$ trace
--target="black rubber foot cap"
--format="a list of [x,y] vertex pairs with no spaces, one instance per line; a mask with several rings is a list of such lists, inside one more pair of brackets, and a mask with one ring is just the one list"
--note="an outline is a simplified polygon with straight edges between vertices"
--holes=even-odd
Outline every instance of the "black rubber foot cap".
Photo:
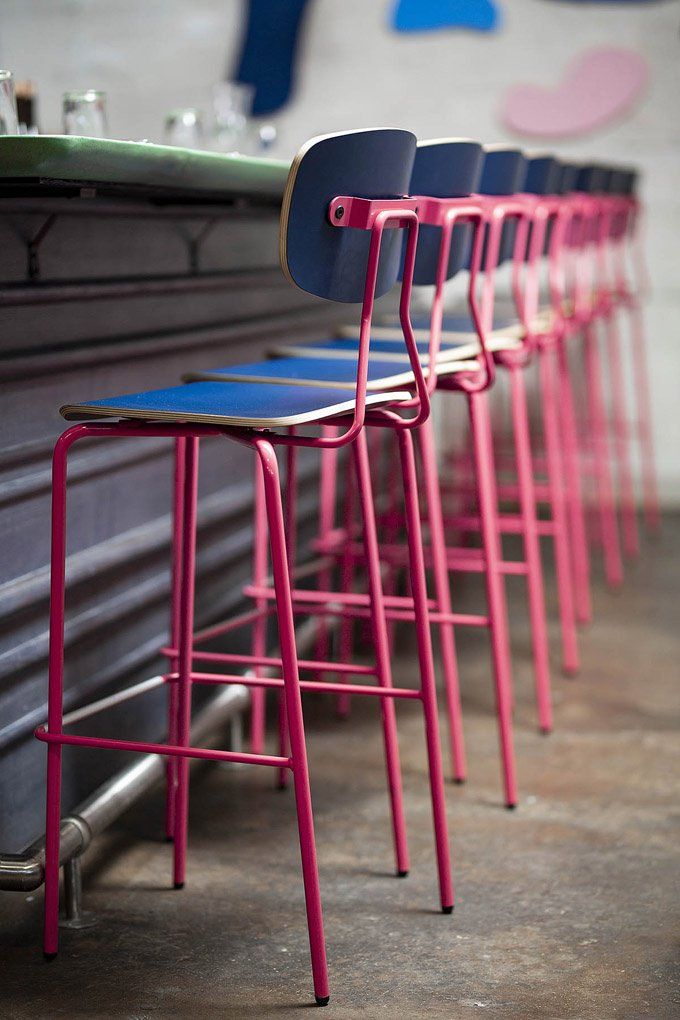
[[517,805],[514,803],[509,803],[505,805],[507,810],[512,811],[516,809]]
[[166,834],[165,841],[165,842],[170,844],[174,842],[174,840],[173,836],[167,835]]
[[539,733],[543,736],[550,736],[552,733],[552,729],[550,728],[540,728]]
[[49,962],[53,961],[57,957],[58,953],[56,952],[43,952],[44,961]]
[[185,884],[184,882],[175,882],[174,885],[174,889],[179,890],[183,889]]
[[397,877],[400,878],[405,878],[409,875],[409,871],[407,870],[401,870],[397,872]]
[[442,913],[448,915],[452,914],[454,909],[454,905],[449,905],[451,906],[442,906]]
[[316,996],[316,1005],[322,1007],[328,1005],[330,999],[330,995],[326,996]]
[[461,785],[465,784],[466,780],[466,778],[462,777],[454,777],[453,782],[456,785]]

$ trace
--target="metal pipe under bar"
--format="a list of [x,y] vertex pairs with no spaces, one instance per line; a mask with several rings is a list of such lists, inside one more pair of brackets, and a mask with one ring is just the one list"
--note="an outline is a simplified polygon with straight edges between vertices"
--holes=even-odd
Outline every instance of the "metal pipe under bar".
[[158,675],[101,699],[63,715],[63,725],[68,726],[91,716],[99,712],[123,703],[139,695],[163,685],[165,681],[164,675]]
[[[95,836],[102,832],[134,803],[165,777],[165,759],[159,754],[146,754],[118,773],[101,786],[69,815],[62,819],[60,837],[60,864],[64,864],[87,849]],[[244,683],[227,686],[196,714],[191,727],[190,738],[192,744],[207,740],[213,733],[247,708],[250,703],[250,690]],[[45,840],[44,835],[19,854],[0,853],[0,889],[27,892],[40,888],[44,881]],[[297,631],[298,647],[310,647],[315,633],[315,621],[307,620]]]

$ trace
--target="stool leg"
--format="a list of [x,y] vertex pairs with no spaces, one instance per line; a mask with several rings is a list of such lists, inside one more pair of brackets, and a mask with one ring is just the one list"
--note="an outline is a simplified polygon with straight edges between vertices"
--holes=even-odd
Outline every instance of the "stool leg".
[[[175,440],[175,459],[173,513],[172,571],[171,586],[171,646],[177,650],[179,639],[180,597],[182,581],[182,542],[186,439],[181,437]],[[177,759],[169,756],[166,761],[165,829],[167,839],[171,841],[174,835],[175,803],[177,784]],[[177,745],[178,685],[171,682],[168,686],[168,743]],[[171,672],[178,672],[178,659],[174,658],[170,664]]]
[[[191,713],[191,681],[193,642],[197,495],[199,439],[190,436],[186,441],[186,454],[184,488],[184,508],[182,532],[182,582],[180,595],[178,661],[178,694],[177,737],[179,746],[188,746],[190,739]],[[173,880],[176,890],[184,886],[186,871],[186,855],[188,828],[189,774],[189,759],[178,757],[175,815]]]
[[578,438],[573,391],[566,345],[563,339],[558,346],[558,387],[561,416],[567,498],[567,510],[572,541],[571,545],[573,562],[575,609],[579,623],[589,623],[592,619],[592,608],[590,586],[590,568],[579,460]]
[[[295,564],[297,545],[297,448],[291,445],[286,448],[286,476],[284,518],[289,576],[292,576]],[[281,757],[289,757],[288,745],[287,721],[284,692],[280,691],[278,695],[277,718],[278,740],[278,752]],[[289,769],[283,767],[277,770],[277,786],[279,790],[287,789]],[[295,429],[291,428],[288,434],[295,435]]]
[[427,601],[426,579],[415,461],[412,434],[405,429],[398,432],[400,456],[403,478],[411,586],[417,637],[427,754],[441,905],[443,912],[449,914],[453,911],[454,897],[444,787],[444,783],[431,634]]
[[[48,691],[48,732],[62,733],[64,652],[66,521],[67,446],[62,435],[55,446],[52,469],[52,495],[49,670]],[[51,959],[57,954],[58,944],[61,797],[62,745],[58,743],[48,743],[47,750],[45,876],[44,926],[43,950],[46,958]]]
[[642,308],[636,301],[631,310],[631,316],[634,374],[638,421],[638,432],[642,464],[643,496],[645,523],[650,531],[659,531],[661,523],[655,466],[652,420],[649,382]]
[[524,553],[527,566],[527,583],[539,724],[542,733],[549,733],[552,728],[552,712],[549,656],[542,566],[536,512],[536,503],[532,456],[526,398],[524,371],[522,367],[513,364],[509,367],[511,406],[519,496],[520,512],[522,518]]
[[517,789],[512,730],[512,685],[507,613],[504,578],[501,571],[501,549],[498,519],[498,506],[488,401],[485,391],[468,394],[468,403],[475,463],[482,544],[485,561],[485,579],[488,607],[501,757],[506,807],[515,808],[517,801]]
[[[267,529],[267,522],[262,471],[260,463],[256,459],[254,474],[253,566],[252,571],[254,584],[260,586],[265,584],[268,570]],[[252,753],[260,754],[264,751],[266,716],[266,690],[262,688],[252,687],[251,694],[250,745]],[[257,599],[254,604],[258,614],[253,623],[251,638],[253,656],[262,656],[266,655],[267,629],[268,619],[266,615],[267,603],[265,599]],[[255,677],[263,675],[260,667],[254,666]]]
[[553,526],[555,562],[557,578],[559,612],[561,623],[563,672],[570,674],[576,673],[579,668],[579,660],[575,616],[570,546],[563,485],[564,477],[559,429],[557,397],[552,350],[541,349],[538,356],[543,423],[551,511]]
[[[436,600],[439,611],[446,615],[452,612],[451,594],[438,472],[432,418],[429,418],[417,431],[420,444],[425,494],[427,519],[429,526]],[[447,707],[451,762],[454,781],[460,783],[465,780],[467,772],[454,627],[452,623],[442,622],[439,627],[442,661]]]
[[[325,539],[334,526],[336,515],[338,460],[338,451],[334,449],[321,451],[319,509],[319,526],[318,535],[321,540]],[[328,618],[322,614],[318,619],[316,636],[315,657],[316,661],[328,661],[330,654],[330,632]],[[330,566],[324,568],[319,575],[319,588],[324,591],[330,591],[332,583],[333,570]],[[323,438],[332,438],[338,434],[338,426],[323,426],[322,431]],[[322,681],[324,674],[320,673],[315,678]]]
[[[392,679],[376,524],[365,429],[352,445],[356,470],[362,516],[364,544],[370,601],[372,634],[375,648],[378,683],[384,687],[393,687]],[[390,798],[397,874],[402,877],[408,873],[409,861],[404,818],[401,769],[399,755],[394,698],[380,698],[386,770]]]
[[609,366],[609,375],[611,388],[614,447],[616,455],[624,551],[630,557],[636,556],[639,551],[634,485],[630,458],[629,427],[626,411],[626,391],[621,352],[620,338],[615,312],[611,311],[605,321],[605,334]]
[[[278,747],[278,754],[282,757],[289,757],[289,748],[287,718],[284,695],[280,693],[278,698],[277,711]],[[289,769],[282,767],[277,770],[277,789],[282,790],[287,789],[288,783],[288,775]]]
[[258,439],[254,443],[262,468],[276,600],[286,713],[287,717],[298,824],[314,988],[317,1004],[326,1005],[329,1000],[326,954],[316,852],[313,817],[298,667],[285,530],[278,467],[275,451],[268,441]]
[[[392,436],[388,430],[386,439],[387,445],[387,451],[385,463],[386,475],[385,483],[387,495],[386,520],[383,529],[387,546],[394,547],[398,542],[400,530],[400,500],[399,495],[401,483],[397,468],[398,462]],[[388,563],[386,568],[383,588],[385,594],[391,595],[397,594],[399,577],[399,565],[392,563]],[[387,624],[388,645],[390,657],[393,653],[396,636],[396,621],[388,619]]]
[[[350,547],[354,539],[355,493],[355,481],[351,463],[348,463],[343,504],[343,525],[346,542],[346,550],[340,559],[339,580],[341,592],[352,592],[356,570],[356,561]],[[353,654],[355,626],[354,620],[350,614],[341,617],[338,640],[338,661],[342,663],[350,662]],[[341,718],[348,718],[350,711],[350,695],[338,694],[336,701],[336,713]],[[337,679],[342,682],[347,678],[344,674],[340,674]]]
[[623,581],[623,569],[614,499],[611,464],[602,379],[601,360],[595,328],[591,325],[586,328],[585,338],[586,380],[588,393],[589,415],[593,430],[592,443],[597,483],[600,526],[606,580],[611,587],[619,587]]

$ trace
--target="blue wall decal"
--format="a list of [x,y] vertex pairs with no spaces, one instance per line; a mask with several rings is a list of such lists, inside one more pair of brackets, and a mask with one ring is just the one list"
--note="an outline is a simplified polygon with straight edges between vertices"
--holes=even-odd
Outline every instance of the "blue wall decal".
[[393,11],[393,26],[397,31],[406,32],[432,31],[447,28],[466,28],[481,31],[493,31],[500,23],[500,15],[496,4],[490,0],[398,0]]
[[236,66],[235,80],[255,86],[253,110],[254,115],[268,114],[280,109],[288,100],[295,81],[295,64],[303,19],[308,0],[247,0],[247,24]]

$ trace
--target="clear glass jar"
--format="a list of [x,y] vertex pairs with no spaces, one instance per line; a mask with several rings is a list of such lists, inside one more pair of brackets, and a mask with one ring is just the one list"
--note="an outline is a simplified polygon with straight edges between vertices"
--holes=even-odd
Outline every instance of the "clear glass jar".
[[13,76],[11,71],[4,70],[0,70],[0,135],[11,135],[18,134],[18,119]]
[[171,111],[165,118],[164,127],[164,144],[195,149],[204,148],[204,132],[202,116],[199,110],[192,108],[184,108]]
[[76,135],[85,137],[104,138],[108,137],[108,129],[106,111],[106,93],[91,89],[70,92],[64,93],[62,110],[63,116],[63,132],[67,135]]

